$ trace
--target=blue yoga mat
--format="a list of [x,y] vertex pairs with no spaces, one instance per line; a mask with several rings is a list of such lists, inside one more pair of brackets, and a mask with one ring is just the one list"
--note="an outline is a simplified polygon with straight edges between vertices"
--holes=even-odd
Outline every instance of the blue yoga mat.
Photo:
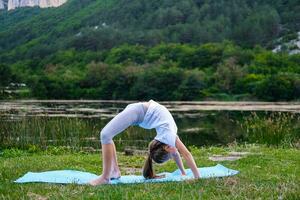
[[[48,183],[71,184],[87,184],[91,180],[97,178],[98,176],[94,174],[86,172],[71,170],[59,170],[55,171],[50,171],[34,173],[35,172],[29,172],[15,181],[15,183],[23,183],[38,182]],[[146,180],[143,176],[133,175],[128,175],[122,176],[118,179],[109,181],[112,184],[120,184],[139,183],[158,182],[177,181],[181,181],[191,179],[193,178],[192,170],[188,169],[186,171],[187,176],[182,176],[179,170],[177,170],[171,173],[166,172],[164,173],[160,173],[160,175],[165,174],[165,178]],[[207,178],[222,177],[231,176],[235,175],[239,173],[239,171],[227,168],[220,164],[212,167],[208,167],[198,168],[201,178]]]

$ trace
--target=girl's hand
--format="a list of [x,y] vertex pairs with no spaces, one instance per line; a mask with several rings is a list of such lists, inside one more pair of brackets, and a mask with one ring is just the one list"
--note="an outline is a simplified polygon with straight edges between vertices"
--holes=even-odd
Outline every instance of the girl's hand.
[[191,153],[189,151],[177,136],[176,142],[176,146],[179,152],[184,158],[185,159],[187,164],[191,169],[193,173],[194,177],[195,178],[199,178],[200,176],[199,172],[193,157]]

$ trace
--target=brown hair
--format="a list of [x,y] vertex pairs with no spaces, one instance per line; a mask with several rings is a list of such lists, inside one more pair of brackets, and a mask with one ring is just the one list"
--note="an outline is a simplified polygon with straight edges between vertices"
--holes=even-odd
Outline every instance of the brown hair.
[[167,145],[163,143],[156,140],[152,140],[149,145],[149,152],[148,157],[145,162],[143,170],[143,176],[148,179],[151,179],[156,177],[156,176],[153,170],[152,160],[153,160],[157,163],[162,163],[168,160],[169,158],[168,152],[166,151],[164,147],[168,146]]

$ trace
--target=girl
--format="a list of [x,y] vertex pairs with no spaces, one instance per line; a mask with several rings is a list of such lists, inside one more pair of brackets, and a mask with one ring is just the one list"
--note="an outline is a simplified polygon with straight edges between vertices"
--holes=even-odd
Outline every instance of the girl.
[[183,166],[180,153],[186,161],[187,164],[191,169],[195,178],[199,178],[200,176],[193,157],[189,151],[177,136],[177,126],[172,116],[166,107],[152,100],[148,102],[129,104],[122,112],[117,115],[102,129],[101,134],[102,153],[103,161],[103,170],[101,176],[89,182],[92,186],[109,183],[109,180],[119,178],[121,175],[116,156],[116,149],[112,138],[132,125],[138,125],[143,128],[148,129],[155,128],[157,134],[153,141],[149,144],[149,154],[143,169],[143,176],[150,179],[155,178],[160,178],[153,173],[152,160],[157,163],[163,163],[172,158],[173,158],[182,174],[185,175],[185,170]]

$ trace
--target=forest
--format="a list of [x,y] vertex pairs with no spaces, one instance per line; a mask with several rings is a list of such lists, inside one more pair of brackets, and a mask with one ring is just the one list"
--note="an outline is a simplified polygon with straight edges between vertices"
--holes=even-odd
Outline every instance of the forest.
[[[103,0],[99,1],[85,0],[71,0],[59,8],[23,8],[10,11],[0,11],[0,83],[2,99],[29,98],[54,99],[79,99],[83,98],[98,99],[138,99],[158,98],[162,100],[200,100],[204,99],[229,100],[262,100],[275,101],[299,99],[300,90],[299,67],[300,60],[299,55],[289,55],[287,50],[276,54],[271,51],[278,43],[297,38],[300,27],[299,3],[295,1],[244,0],[240,1],[184,0],[169,1],[147,0]],[[27,87],[19,88],[10,83],[25,83]]]
[[29,90],[15,94],[15,98],[35,97],[41,99],[132,99],[145,100],[151,98],[155,98],[163,100],[209,100],[213,99],[222,100],[264,100],[268,101],[295,100],[300,99],[300,54],[290,55],[285,53],[275,54],[261,47],[257,47],[253,49],[245,49],[230,42],[226,41],[222,43],[209,43],[201,45],[177,44],[162,44],[151,47],[139,45],[124,45],[100,52],[88,51],[83,52],[72,49],[58,52],[43,59],[29,59],[20,61],[8,66],[4,64],[0,65],[1,85],[5,86],[10,82],[24,82],[28,85]]

